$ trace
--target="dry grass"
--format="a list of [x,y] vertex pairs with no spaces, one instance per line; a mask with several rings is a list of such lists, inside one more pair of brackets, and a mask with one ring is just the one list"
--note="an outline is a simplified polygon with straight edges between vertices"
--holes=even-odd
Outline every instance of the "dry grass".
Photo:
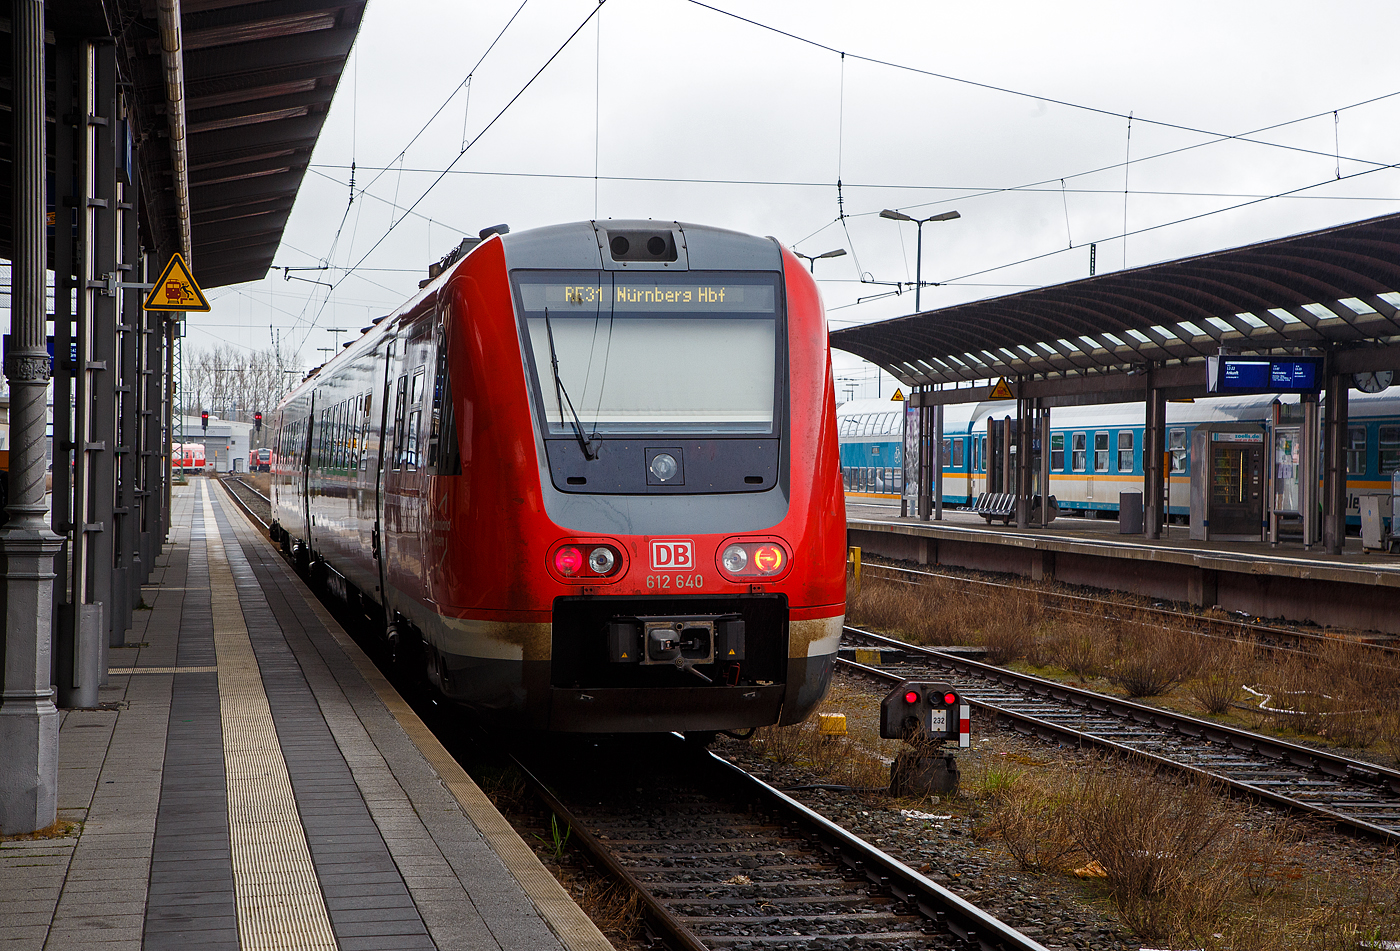
[[42,829],[26,833],[12,834],[0,834],[0,841],[36,841],[69,837],[77,834],[81,827],[79,823],[60,820]]
[[1195,675],[1185,683],[1186,693],[1206,712],[1218,715],[1224,714],[1243,699],[1243,684],[1253,681],[1260,662],[1258,647],[1247,640],[1217,644]]
[[1203,661],[1201,649],[1204,640],[1194,633],[1163,627],[1155,624],[1133,621],[1117,625],[1112,655],[1105,665],[1104,675],[1110,682],[1124,690],[1129,697],[1138,698],[1160,696],[1198,671]]
[[882,741],[878,735],[878,706],[871,710],[870,698],[860,690],[835,683],[819,708],[818,713],[846,713],[848,735],[843,737],[823,737],[819,731],[819,717],[815,714],[803,723],[790,726],[761,728],[754,734],[753,747],[766,758],[780,765],[805,767],[826,782],[863,791],[883,791],[889,786],[889,760],[882,756],[882,751],[892,755],[899,747],[898,741]]
[[1318,862],[1309,829],[1297,823],[1268,817],[1219,795],[1208,781],[1180,779],[1152,771],[1103,762],[1078,775],[1056,769],[992,770],[969,789],[987,811],[978,833],[998,837],[1021,869],[1041,874],[1071,875],[1092,869],[1122,920],[1142,938],[1169,942],[1169,946],[1250,951],[1329,951],[1361,947],[1360,941],[1394,941],[1400,934],[1400,875],[1392,855],[1366,869],[1343,869],[1333,862]]
[[[1131,698],[1162,697],[1220,716],[1238,716],[1246,707],[1246,725],[1325,740],[1348,748],[1369,749],[1400,762],[1400,665],[1355,642],[1338,638],[1308,652],[1271,652],[1247,642],[1203,637],[1193,631],[1166,627],[1125,610],[1121,618],[1088,618],[1045,611],[1034,588],[1015,587],[992,594],[954,578],[930,578],[914,583],[867,575],[861,593],[848,595],[849,622],[889,633],[917,644],[983,646],[991,663],[1005,665],[1023,661],[1054,676],[1058,669],[1085,681],[1101,677]],[[1260,697],[1245,694],[1245,685],[1270,699],[1260,708]]]

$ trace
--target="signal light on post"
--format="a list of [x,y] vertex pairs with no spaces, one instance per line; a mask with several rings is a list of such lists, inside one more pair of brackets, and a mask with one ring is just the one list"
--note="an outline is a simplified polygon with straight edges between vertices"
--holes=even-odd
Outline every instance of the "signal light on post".
[[208,411],[202,411],[201,416],[202,428],[207,432],[208,425],[209,421],[209,415]]
[[262,414],[260,411],[254,413],[255,432],[256,431],[260,432],[262,425]]

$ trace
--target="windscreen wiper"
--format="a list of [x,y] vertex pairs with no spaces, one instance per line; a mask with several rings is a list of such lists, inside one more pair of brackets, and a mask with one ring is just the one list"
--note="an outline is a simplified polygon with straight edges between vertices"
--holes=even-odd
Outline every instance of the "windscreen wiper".
[[560,417],[563,418],[563,406],[567,404],[572,420],[575,435],[586,460],[592,461],[598,458],[598,441],[596,432],[590,437],[584,436],[580,420],[560,377],[557,356],[548,308],[544,312],[552,368],[556,391],[556,400],[559,406]]

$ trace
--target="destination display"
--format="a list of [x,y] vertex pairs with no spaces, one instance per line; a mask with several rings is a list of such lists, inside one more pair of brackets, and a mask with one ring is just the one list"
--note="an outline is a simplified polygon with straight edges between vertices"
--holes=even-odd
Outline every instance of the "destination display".
[[561,316],[583,312],[590,314],[609,307],[615,312],[678,313],[723,313],[770,314],[775,312],[775,289],[772,283],[698,282],[674,283],[635,283],[619,281],[615,283],[528,283],[523,281],[519,284],[523,306],[529,312],[550,311]]
[[1208,391],[1212,393],[1282,393],[1313,392],[1321,389],[1323,377],[1323,357],[1301,356],[1219,356],[1207,358],[1208,380]]

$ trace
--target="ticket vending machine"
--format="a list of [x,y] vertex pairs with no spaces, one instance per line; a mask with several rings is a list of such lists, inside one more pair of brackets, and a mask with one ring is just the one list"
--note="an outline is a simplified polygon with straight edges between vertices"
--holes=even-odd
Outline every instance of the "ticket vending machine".
[[1191,510],[1190,537],[1194,540],[1263,541],[1266,525],[1266,483],[1265,430],[1258,424],[1230,423],[1226,424],[1201,424],[1192,433]]

